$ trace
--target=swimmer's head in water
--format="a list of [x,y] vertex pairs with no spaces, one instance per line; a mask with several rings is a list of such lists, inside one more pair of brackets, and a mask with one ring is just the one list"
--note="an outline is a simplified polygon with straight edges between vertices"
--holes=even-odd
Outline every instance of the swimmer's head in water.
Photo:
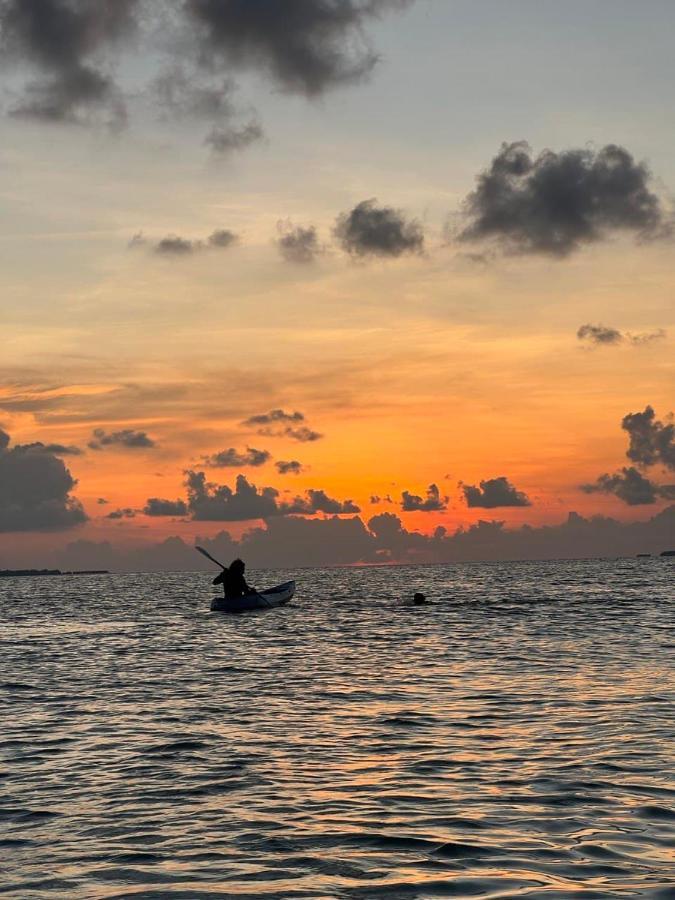
[[414,605],[421,605],[426,603],[426,596],[421,593],[415,593],[413,599]]

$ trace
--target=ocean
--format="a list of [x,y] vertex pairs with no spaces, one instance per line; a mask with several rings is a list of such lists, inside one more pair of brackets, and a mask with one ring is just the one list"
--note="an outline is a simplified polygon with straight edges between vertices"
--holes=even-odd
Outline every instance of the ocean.
[[[249,572],[249,581],[261,588],[295,577],[298,595],[288,608],[236,616],[208,612],[213,591],[208,574],[136,574],[0,580],[0,895],[13,898],[190,898],[526,898],[533,899],[635,897],[663,900],[675,897],[675,559],[654,558]],[[418,590],[434,602],[425,608],[401,605]]]

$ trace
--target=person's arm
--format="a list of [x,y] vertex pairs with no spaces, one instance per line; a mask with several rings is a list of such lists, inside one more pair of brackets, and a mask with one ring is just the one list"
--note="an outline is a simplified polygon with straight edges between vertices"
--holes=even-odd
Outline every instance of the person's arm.
[[225,570],[223,570],[220,574],[213,579],[212,584],[216,585],[221,584],[224,582],[225,574]]

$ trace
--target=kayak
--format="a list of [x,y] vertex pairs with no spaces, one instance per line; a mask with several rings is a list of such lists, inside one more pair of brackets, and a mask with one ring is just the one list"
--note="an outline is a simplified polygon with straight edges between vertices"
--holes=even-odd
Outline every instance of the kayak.
[[229,600],[222,597],[215,597],[211,602],[211,611],[221,611],[234,613],[279,607],[289,603],[295,592],[295,581],[290,581],[264,591],[256,592],[234,599]]

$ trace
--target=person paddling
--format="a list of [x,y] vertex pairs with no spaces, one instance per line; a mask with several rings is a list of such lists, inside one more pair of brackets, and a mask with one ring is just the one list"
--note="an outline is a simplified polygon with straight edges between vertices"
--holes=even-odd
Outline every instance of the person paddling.
[[248,594],[255,593],[255,589],[250,587],[247,583],[244,576],[245,568],[245,563],[240,559],[235,559],[228,568],[223,568],[222,572],[212,581],[214,585],[223,584],[224,595],[227,600],[237,599]]

